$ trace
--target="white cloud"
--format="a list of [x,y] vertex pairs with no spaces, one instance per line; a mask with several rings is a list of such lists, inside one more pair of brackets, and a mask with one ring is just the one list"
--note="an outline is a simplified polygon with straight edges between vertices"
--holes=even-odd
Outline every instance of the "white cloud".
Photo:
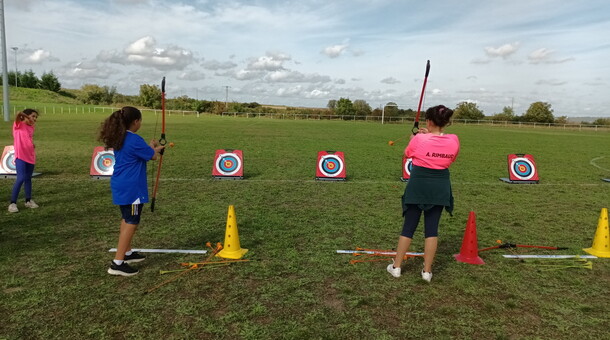
[[193,81],[201,80],[205,79],[205,74],[201,72],[197,71],[190,71],[186,72],[182,72],[178,77],[178,79]]
[[25,52],[29,54],[22,60],[22,61],[27,64],[40,64],[46,61],[59,61],[59,59],[53,56],[52,56],[51,52],[41,49],[36,49],[38,50],[31,51],[31,52],[26,50]]
[[568,82],[556,79],[541,79],[536,82],[537,85],[542,85],[559,86],[564,85]]
[[347,43],[336,45],[325,47],[321,53],[329,57],[330,58],[336,58],[340,56],[348,47],[349,45]]
[[58,72],[58,76],[74,79],[88,80],[89,79],[107,79],[117,71],[109,66],[102,65],[95,61],[80,61],[82,62],[70,63],[62,67]]
[[396,84],[401,82],[393,77],[388,77],[386,78],[385,78],[380,81],[381,83],[390,84]]
[[247,67],[248,70],[269,71],[275,71],[284,69],[284,62],[291,59],[291,57],[287,55],[279,53],[268,53],[264,56],[262,56],[250,62]]
[[534,51],[528,55],[528,60],[533,64],[545,63],[548,64],[553,64],[566,62],[575,60],[573,59],[575,58],[554,59],[553,56],[556,51],[545,48],[541,48]]
[[299,82],[312,83],[323,83],[331,81],[330,77],[321,75],[315,73],[311,74],[304,74],[300,72],[296,71],[282,70],[271,72],[264,79],[271,82],[290,82],[295,83]]
[[236,67],[238,65],[231,61],[228,61],[222,62],[215,60],[210,60],[202,63],[202,65],[205,69],[212,70],[216,70],[231,69]]
[[131,64],[147,67],[153,67],[162,70],[182,70],[187,66],[196,61],[193,56],[192,52],[177,46],[170,45],[164,48],[158,47],[155,39],[148,35],[129,44],[123,51],[119,52],[115,50],[111,51],[101,51],[96,58],[101,61],[120,64],[124,65]]
[[492,58],[499,57],[501,57],[505,59],[516,52],[518,49],[520,44],[519,42],[515,42],[513,43],[509,43],[502,45],[498,47],[485,47],[484,49],[487,55]]

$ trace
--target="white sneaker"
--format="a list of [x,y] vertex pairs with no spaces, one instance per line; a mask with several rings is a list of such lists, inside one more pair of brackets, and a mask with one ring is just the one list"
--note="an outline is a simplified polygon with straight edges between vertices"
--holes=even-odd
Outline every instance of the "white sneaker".
[[31,200],[27,202],[26,201],[25,206],[28,208],[32,208],[32,209],[40,207],[32,200]]
[[398,278],[401,276],[401,268],[394,268],[394,261],[392,261],[392,263],[387,266],[387,270],[393,277]]
[[422,269],[421,275],[423,280],[430,282],[432,278],[433,275],[432,272],[426,272],[423,270]]
[[15,203],[11,203],[8,207],[8,211],[12,213],[16,213],[20,211],[19,210],[16,204]]

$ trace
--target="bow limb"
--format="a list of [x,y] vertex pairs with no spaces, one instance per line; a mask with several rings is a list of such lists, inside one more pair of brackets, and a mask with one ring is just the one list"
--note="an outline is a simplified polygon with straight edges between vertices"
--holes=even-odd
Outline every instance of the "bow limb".
[[423,84],[422,88],[418,105],[418,108],[414,122],[414,127],[413,125],[412,131],[413,135],[417,134],[419,129],[419,120],[421,109],[422,104],[425,93],[426,83],[427,85],[427,80],[430,70],[430,62],[428,59],[426,66],[426,70]]
[[[162,165],[163,162],[164,148],[159,151],[159,158],[156,178],[151,201],[151,212],[154,212],[155,204],[157,196]],[[160,146],[165,146],[167,142],[165,132],[165,77],[163,77],[161,86],[162,102],[162,119],[161,136],[158,141]]]

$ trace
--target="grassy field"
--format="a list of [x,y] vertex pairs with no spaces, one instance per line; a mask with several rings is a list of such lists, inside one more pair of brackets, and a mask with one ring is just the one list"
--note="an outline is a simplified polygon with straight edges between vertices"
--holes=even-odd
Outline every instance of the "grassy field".
[[[399,181],[404,138],[391,147],[387,143],[404,135],[411,126],[337,121],[295,121],[248,118],[169,116],[166,137],[177,146],[166,151],[155,213],[146,210],[133,247],[152,248],[204,249],[205,242],[223,242],[228,205],[235,205],[241,246],[249,249],[248,262],[215,269],[193,271],[147,295],[142,293],[169,278],[158,270],[180,269],[180,262],[203,260],[201,255],[153,254],[137,266],[142,273],[132,278],[110,277],[106,272],[118,235],[119,209],[111,204],[108,181],[90,179],[88,172],[97,129],[105,114],[43,114],[39,119],[35,138],[38,156],[36,171],[44,174],[33,180],[34,199],[42,206],[34,211],[23,208],[19,214],[0,213],[0,338],[15,339],[140,339],[351,339],[358,338],[381,339],[451,338],[470,339],[602,339],[608,336],[608,288],[610,284],[610,259],[595,259],[593,268],[540,271],[535,262],[519,262],[501,257],[509,251],[497,250],[481,253],[486,265],[478,266],[455,262],[452,255],[458,253],[470,210],[477,214],[478,243],[481,248],[495,245],[496,241],[569,247],[566,251],[516,250],[524,254],[584,254],[582,248],[591,246],[601,208],[610,206],[610,184],[599,179],[610,176],[609,132],[583,132],[546,128],[515,128],[455,125],[447,131],[459,135],[463,150],[451,170],[456,207],[453,217],[443,215],[433,281],[429,284],[420,279],[421,259],[408,260],[399,280],[384,272],[388,262],[348,264],[353,257],[334,253],[338,249],[370,248],[393,249],[402,225],[400,199],[405,185]],[[506,155],[513,153],[533,153],[542,179],[539,185],[510,185],[497,180],[507,176]],[[241,149],[244,153],[245,181],[221,181],[210,179],[215,149]],[[344,151],[348,178],[347,182],[314,182],[316,154],[323,149]],[[149,140],[155,136],[155,115],[146,111],[140,135]],[[2,122],[0,145],[12,144],[10,123]],[[0,180],[1,194],[7,206],[13,180]],[[414,251],[423,251],[423,234],[421,226],[414,239]]]

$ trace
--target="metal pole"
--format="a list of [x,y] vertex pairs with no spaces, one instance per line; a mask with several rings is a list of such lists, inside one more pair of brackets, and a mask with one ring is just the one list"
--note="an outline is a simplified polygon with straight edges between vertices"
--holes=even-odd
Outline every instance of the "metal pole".
[[230,87],[231,86],[224,86],[226,91],[225,104],[225,110],[228,110],[228,91]]
[[3,101],[4,121],[8,123],[10,114],[9,109],[9,96],[8,73],[7,55],[6,42],[5,27],[4,12],[4,0],[0,0],[0,20],[2,53],[2,57],[3,63],[2,62],[3,86]]

